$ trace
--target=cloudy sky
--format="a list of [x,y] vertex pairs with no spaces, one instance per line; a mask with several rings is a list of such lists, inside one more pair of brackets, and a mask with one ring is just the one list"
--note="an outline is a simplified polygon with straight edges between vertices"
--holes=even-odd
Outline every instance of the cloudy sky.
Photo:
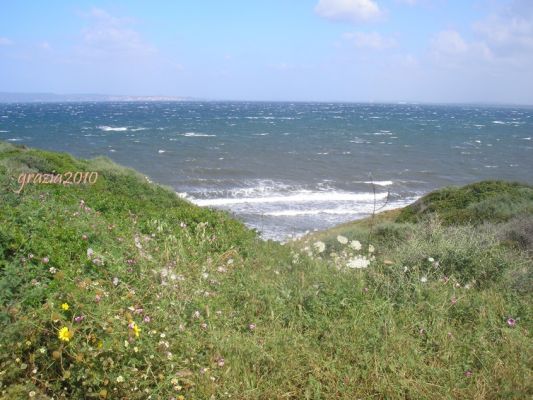
[[252,0],[54,1],[21,1],[0,1],[0,92],[92,93],[124,95],[165,95],[234,100],[474,102],[533,104],[533,0]]

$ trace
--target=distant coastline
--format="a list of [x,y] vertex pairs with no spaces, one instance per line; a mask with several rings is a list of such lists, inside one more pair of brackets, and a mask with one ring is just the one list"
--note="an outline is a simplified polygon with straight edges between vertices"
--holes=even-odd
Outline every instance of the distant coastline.
[[201,101],[199,99],[181,96],[160,96],[156,95],[150,96],[109,95],[101,94],[67,94],[45,93],[20,93],[0,92],[0,103],[27,103],[50,102],[170,102],[193,101]]

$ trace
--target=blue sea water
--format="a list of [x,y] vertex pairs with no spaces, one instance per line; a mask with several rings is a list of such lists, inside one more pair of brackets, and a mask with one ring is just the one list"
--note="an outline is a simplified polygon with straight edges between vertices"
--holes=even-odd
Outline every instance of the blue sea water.
[[448,185],[460,185],[484,179],[504,179],[533,183],[533,107],[459,106],[400,104],[282,103],[232,102],[118,102],[114,103],[48,103],[0,104],[0,140],[69,153],[85,158],[103,155],[140,171],[155,181],[172,187],[182,196],[199,205],[225,209],[261,232],[265,238],[284,240],[309,230],[321,229],[366,216],[376,207],[394,208],[409,203],[430,190]]

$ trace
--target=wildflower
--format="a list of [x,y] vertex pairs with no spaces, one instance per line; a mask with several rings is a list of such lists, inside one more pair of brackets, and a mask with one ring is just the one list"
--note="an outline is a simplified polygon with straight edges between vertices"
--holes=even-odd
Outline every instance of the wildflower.
[[345,237],[341,235],[338,235],[337,237],[337,241],[341,244],[346,244],[348,243],[348,239]]
[[61,306],[62,309],[66,311],[69,310],[69,306],[68,303],[63,303]]
[[94,254],[94,250],[92,248],[88,248],[87,251],[87,258],[92,259],[92,257]]
[[49,271],[51,274],[56,274],[57,270],[55,267],[51,267],[50,266]]
[[124,377],[122,377],[121,375],[116,378],[117,383],[123,383],[124,381]]
[[118,277],[114,277],[112,281],[112,282],[114,286],[118,286],[119,282],[119,278]]
[[314,243],[313,246],[316,250],[318,253],[322,253],[325,250],[326,246],[322,241],[318,241]]
[[355,251],[361,250],[362,246],[360,242],[357,240],[352,240],[349,245],[352,249],[357,250]]
[[366,287],[364,289],[363,287],[363,292],[367,293],[369,289]]
[[31,252],[28,256],[29,259],[33,259],[34,257],[34,256]]
[[256,329],[256,324],[252,323],[248,325],[249,330],[252,331]]
[[507,321],[508,326],[513,327],[516,325],[516,320],[512,318],[508,318]]
[[138,326],[134,321],[130,321],[129,325],[128,325],[129,327],[133,332],[135,336],[135,337],[139,337],[140,335],[141,330]]
[[99,303],[101,300],[101,296],[97,294],[96,296],[95,294],[95,302]]
[[82,235],[82,240],[88,240],[88,236],[85,234]]
[[451,300],[451,304],[454,305],[457,303],[457,299],[454,297],[452,297]]
[[419,334],[422,335],[426,334],[425,333],[425,329],[424,328],[420,328],[419,330]]
[[80,316],[76,316],[74,319],[74,321],[78,323],[82,322],[85,318],[85,316],[81,315]]
[[435,261],[433,257],[428,257],[428,261],[431,263],[433,263]]
[[219,367],[223,367],[225,363],[225,362],[224,358],[220,358],[217,360],[217,364]]
[[347,261],[346,267],[353,269],[358,269],[367,268],[370,263],[370,259],[369,261],[365,256],[357,256]]
[[426,276],[424,276],[420,278],[420,282],[425,283],[429,280],[428,279]]
[[471,377],[473,375],[472,371],[468,370],[466,371],[465,371],[464,375],[467,377]]
[[36,396],[36,392],[34,391],[30,391],[29,393],[29,397],[32,398]]
[[200,373],[203,374],[205,374],[208,370],[209,369],[204,367],[200,369]]
[[66,327],[64,327],[60,329],[58,333],[58,337],[61,341],[65,341],[68,342],[73,336],[73,332],[68,329],[70,328]]
[[193,314],[193,318],[199,319],[201,315],[199,311],[197,309]]
[[49,262],[49,258],[48,257],[44,257],[42,260],[42,263],[47,264]]
[[143,319],[143,320],[145,323],[149,323],[151,320],[152,319],[148,316],[145,316]]
[[369,253],[373,253],[375,250],[374,246],[370,244],[368,247],[368,251]]
[[39,351],[41,354],[45,354],[46,353],[46,349],[45,347],[41,347],[39,350]]
[[209,326],[205,323],[203,323],[199,326],[203,329],[206,330],[208,327]]
[[228,272],[227,271],[227,269],[225,267],[221,266],[217,268],[217,272],[222,273]]

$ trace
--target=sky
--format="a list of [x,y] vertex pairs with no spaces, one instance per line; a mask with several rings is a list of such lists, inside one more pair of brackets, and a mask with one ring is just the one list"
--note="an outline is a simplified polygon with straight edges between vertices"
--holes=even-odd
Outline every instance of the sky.
[[0,0],[0,92],[91,93],[95,94],[184,96],[212,100],[308,101],[483,103],[533,104],[533,0],[208,0],[50,1]]

